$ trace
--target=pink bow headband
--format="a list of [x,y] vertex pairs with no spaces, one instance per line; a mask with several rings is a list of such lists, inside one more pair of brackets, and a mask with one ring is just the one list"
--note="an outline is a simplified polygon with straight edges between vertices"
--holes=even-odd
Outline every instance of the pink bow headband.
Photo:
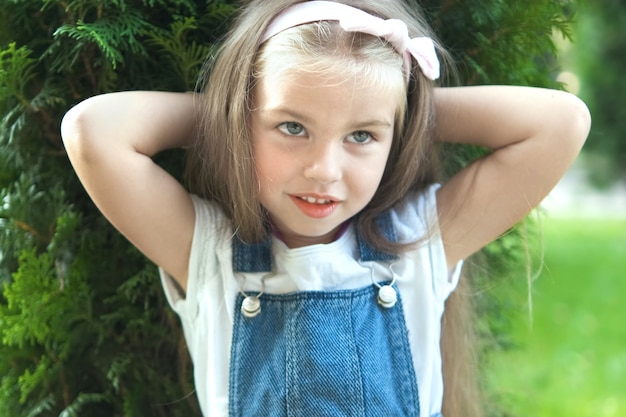
[[390,19],[386,20],[376,17],[356,8],[340,3],[329,1],[308,1],[291,6],[275,17],[268,26],[262,38],[262,43],[277,34],[289,28],[308,23],[327,20],[339,21],[342,28],[346,31],[367,33],[384,39],[392,45],[404,58],[407,75],[411,67],[411,57],[415,58],[424,75],[431,80],[439,79],[440,72],[440,65],[437,57],[433,40],[427,37],[409,38],[407,25],[403,21],[396,19]]

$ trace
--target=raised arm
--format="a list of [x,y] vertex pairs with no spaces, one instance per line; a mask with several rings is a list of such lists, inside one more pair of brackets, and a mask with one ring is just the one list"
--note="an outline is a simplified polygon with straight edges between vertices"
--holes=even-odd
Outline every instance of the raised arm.
[[584,103],[574,96],[561,91],[522,87],[486,86],[443,89],[436,90],[437,134],[443,141],[474,144],[491,148],[493,152],[469,165],[440,188],[437,197],[441,231],[449,266],[472,254],[504,232],[520,220],[542,200],[556,184],[577,156],[588,134],[590,126],[590,115]]
[[71,162],[82,183],[97,206],[112,224],[148,257],[175,277],[182,287],[186,289],[187,267],[195,218],[193,206],[190,197],[182,185],[154,162],[151,157],[164,149],[187,146],[195,133],[195,121],[194,100],[191,94],[147,92],[121,92],[92,97],[72,108],[64,117],[61,128],[64,143]]

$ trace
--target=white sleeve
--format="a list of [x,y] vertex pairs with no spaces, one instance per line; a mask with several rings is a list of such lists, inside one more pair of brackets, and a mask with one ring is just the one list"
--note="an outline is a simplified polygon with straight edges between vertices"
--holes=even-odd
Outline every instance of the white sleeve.
[[399,240],[403,242],[421,242],[419,252],[424,254],[427,258],[426,263],[431,273],[433,290],[437,300],[444,302],[457,285],[461,273],[463,261],[461,261],[452,268],[448,270],[445,252],[440,230],[437,207],[436,193],[440,185],[434,184],[420,193],[411,195],[395,209],[395,214],[398,218],[396,222]]
[[168,302],[171,307],[179,316],[184,325],[193,325],[197,317],[198,311],[198,296],[201,292],[200,290],[213,275],[212,266],[216,265],[216,258],[213,262],[211,254],[216,254],[217,236],[217,230],[223,219],[221,212],[215,205],[194,195],[191,195],[195,213],[194,231],[188,267],[188,278],[186,295],[171,276],[160,267],[159,271],[162,285]]
[[192,196],[195,212],[194,233],[190,252],[186,296],[180,292],[171,277],[161,270],[161,276],[163,287],[169,303],[180,318],[186,342],[193,364],[194,384],[198,400],[205,415],[227,415],[222,410],[227,410],[229,363],[229,355],[231,342],[232,314],[236,285],[231,266],[230,238],[232,233],[231,224],[217,204]]
[[418,206],[418,212],[421,212],[426,221],[427,227],[430,227],[431,237],[429,244],[429,251],[432,267],[436,269],[434,276],[433,288],[438,299],[444,302],[457,286],[460,278],[463,264],[462,260],[448,270],[445,251],[439,224],[436,194],[441,185],[435,184],[428,189],[424,194]]

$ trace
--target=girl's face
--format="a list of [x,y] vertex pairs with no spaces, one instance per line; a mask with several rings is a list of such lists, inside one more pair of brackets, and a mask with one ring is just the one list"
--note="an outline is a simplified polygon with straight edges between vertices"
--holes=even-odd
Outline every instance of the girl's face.
[[292,75],[270,74],[260,79],[253,91],[251,119],[252,144],[260,190],[260,202],[267,209],[274,224],[281,231],[284,242],[291,248],[333,241],[340,226],[364,208],[372,198],[381,180],[392,142],[395,112],[398,106],[398,95],[376,86],[362,84],[355,80],[335,79],[314,74],[300,74]]

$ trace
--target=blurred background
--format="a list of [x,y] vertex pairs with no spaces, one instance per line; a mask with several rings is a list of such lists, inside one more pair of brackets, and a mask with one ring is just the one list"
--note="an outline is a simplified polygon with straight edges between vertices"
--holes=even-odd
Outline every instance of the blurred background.
[[626,90],[626,2],[622,0],[595,0],[580,4],[574,27],[574,42],[557,40],[561,70],[557,78],[567,90],[582,97],[591,108],[593,124],[590,136],[581,156],[534,216],[541,233],[532,249],[531,283],[523,272],[486,290],[506,305],[504,319],[510,331],[504,348],[495,350],[488,358],[488,383],[507,412],[515,416],[556,417],[576,416],[615,417],[626,416]]

